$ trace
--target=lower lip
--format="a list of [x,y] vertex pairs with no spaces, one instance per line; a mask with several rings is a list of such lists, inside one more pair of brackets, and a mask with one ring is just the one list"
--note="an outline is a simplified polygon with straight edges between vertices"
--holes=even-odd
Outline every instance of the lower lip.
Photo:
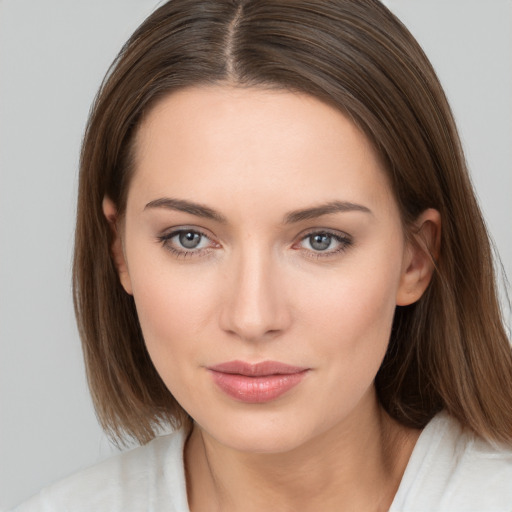
[[305,376],[308,370],[290,374],[282,374],[268,375],[253,377],[236,374],[225,373],[211,370],[212,377],[217,386],[225,393],[236,400],[247,403],[265,403],[276,399],[283,395],[299,384]]

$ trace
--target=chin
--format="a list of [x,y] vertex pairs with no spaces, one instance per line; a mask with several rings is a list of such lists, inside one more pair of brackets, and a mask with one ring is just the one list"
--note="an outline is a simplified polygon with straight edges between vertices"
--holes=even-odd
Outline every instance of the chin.
[[271,429],[265,432],[244,432],[237,435],[225,436],[221,435],[216,440],[225,446],[239,452],[255,454],[282,454],[293,451],[303,445],[306,439],[301,436],[295,436],[290,432],[276,432]]
[[239,414],[234,418],[227,415],[221,420],[217,417],[215,422],[197,422],[204,433],[218,443],[233,450],[246,453],[261,454],[280,454],[292,451],[300,447],[319,434],[321,429],[309,424],[305,418],[297,418],[282,411],[278,413],[274,411],[270,414],[266,411],[257,411],[259,414]]

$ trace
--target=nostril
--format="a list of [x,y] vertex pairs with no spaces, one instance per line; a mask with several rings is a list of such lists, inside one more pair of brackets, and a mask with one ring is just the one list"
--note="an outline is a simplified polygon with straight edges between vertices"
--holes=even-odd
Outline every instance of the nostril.
[[221,328],[227,333],[242,340],[254,342],[256,341],[273,339],[278,336],[288,328],[287,316],[284,305],[279,306],[275,305],[273,307],[264,310],[256,308],[243,308],[239,306],[234,308],[227,307],[223,312],[221,319]]

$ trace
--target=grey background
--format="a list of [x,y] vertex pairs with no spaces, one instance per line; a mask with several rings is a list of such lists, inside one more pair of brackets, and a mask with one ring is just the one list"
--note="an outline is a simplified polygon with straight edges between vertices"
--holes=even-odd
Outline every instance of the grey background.
[[[98,428],[86,387],[81,353],[72,310],[70,275],[79,146],[90,105],[108,65],[133,30],[157,6],[157,0],[0,0],[0,414],[0,509],[4,510],[55,480],[106,457],[114,451]],[[512,241],[510,225],[512,218],[512,2],[508,0],[389,0],[385,3],[403,20],[423,46],[437,70],[455,112],[479,198],[490,229],[509,277],[512,273]]]

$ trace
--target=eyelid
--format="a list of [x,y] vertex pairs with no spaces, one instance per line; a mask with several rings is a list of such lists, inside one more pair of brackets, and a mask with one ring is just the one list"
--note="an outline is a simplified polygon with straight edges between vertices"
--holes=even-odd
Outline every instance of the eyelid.
[[[196,226],[186,226],[177,226],[164,230],[164,232],[156,237],[158,242],[168,251],[177,257],[183,258],[188,257],[204,256],[210,253],[214,249],[222,247],[208,231]],[[353,237],[347,233],[336,229],[328,228],[314,228],[310,228],[300,233],[292,244],[290,248],[301,251],[308,257],[316,259],[321,258],[333,257],[346,250],[353,245]],[[169,242],[175,237],[182,233],[191,232],[196,233],[210,241],[210,243],[207,247],[195,248],[190,248],[180,247]],[[338,243],[337,247],[333,249],[320,250],[310,249],[300,246],[304,241],[315,234],[321,234],[330,236]]]
[[[178,226],[167,229],[161,235],[157,236],[157,241],[168,251],[178,257],[188,257],[201,256],[211,252],[211,250],[221,246],[213,238],[213,236],[207,233],[204,229],[194,226],[188,226]],[[208,247],[197,248],[191,248],[189,249],[171,244],[172,239],[182,233],[191,232],[196,233],[212,242]]]
[[[292,248],[304,251],[309,257],[313,258],[332,257],[346,250],[353,245],[353,237],[347,233],[339,230],[327,228],[311,228],[298,235],[297,241],[292,244]],[[299,246],[303,241],[316,234],[322,234],[329,235],[339,243],[339,247],[335,249],[328,249],[324,251],[316,251],[313,249],[309,249]]]

